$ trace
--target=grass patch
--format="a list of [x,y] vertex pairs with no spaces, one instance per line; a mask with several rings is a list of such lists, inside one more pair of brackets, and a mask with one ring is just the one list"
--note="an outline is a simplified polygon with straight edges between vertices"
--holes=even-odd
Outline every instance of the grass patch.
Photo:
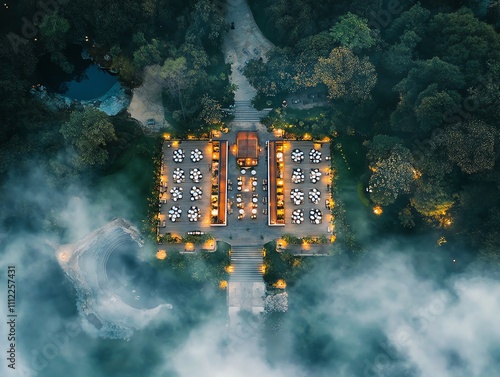
[[265,282],[270,285],[275,284],[280,278],[286,281],[287,286],[292,286],[304,273],[310,269],[311,265],[310,258],[304,257],[297,257],[288,252],[284,251],[278,253],[276,250],[276,241],[268,242],[264,247],[265,249],[264,264],[266,268],[263,277]]
[[216,252],[207,252],[203,251],[191,254],[182,254],[178,251],[167,250],[167,256],[164,260],[152,259],[151,264],[158,269],[164,271],[168,274],[173,273],[179,279],[187,284],[194,283],[207,284],[213,287],[218,287],[221,281],[228,281],[229,275],[226,271],[226,267],[230,265],[229,247],[219,244]]

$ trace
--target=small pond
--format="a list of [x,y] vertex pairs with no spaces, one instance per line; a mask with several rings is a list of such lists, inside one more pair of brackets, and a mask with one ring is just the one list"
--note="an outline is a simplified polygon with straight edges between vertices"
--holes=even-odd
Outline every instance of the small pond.
[[63,95],[71,99],[83,101],[95,99],[105,95],[118,81],[116,76],[100,68],[89,59],[82,58],[82,46],[72,44],[65,50],[65,54],[69,61],[74,67],[73,72],[68,74],[50,60],[50,56],[46,55],[41,58],[39,64],[39,71],[41,78],[41,82],[49,91]]

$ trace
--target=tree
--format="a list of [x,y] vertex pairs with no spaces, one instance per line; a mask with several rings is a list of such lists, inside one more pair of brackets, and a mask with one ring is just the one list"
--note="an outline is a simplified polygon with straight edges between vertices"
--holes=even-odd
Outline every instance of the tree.
[[382,56],[382,63],[386,69],[397,75],[407,72],[413,65],[413,61],[414,49],[421,40],[421,39],[414,31],[406,31],[400,38],[399,42],[391,46],[387,52]]
[[434,55],[439,56],[445,61],[462,68],[468,80],[474,82],[487,68],[490,61],[500,61],[500,37],[493,27],[482,21],[478,20],[468,8],[463,8],[458,11],[451,13],[440,13],[434,16],[429,25],[429,36],[434,42]]
[[71,63],[68,62],[62,51],[63,51],[66,46],[66,42],[70,25],[68,20],[56,14],[53,14],[46,17],[40,27],[41,40],[43,41],[45,47],[50,55],[53,62],[61,67],[65,72],[70,73],[73,71],[73,67]]
[[68,122],[64,123],[60,130],[66,142],[75,148],[76,154],[75,160],[76,166],[82,169],[96,165],[102,165],[106,163],[108,156],[108,151],[104,148],[109,142],[117,139],[115,133],[113,124],[109,122],[106,114],[92,107],[89,107],[82,111],[73,111]]
[[370,196],[373,202],[380,205],[388,205],[394,203],[400,194],[406,193],[410,192],[411,185],[415,179],[415,170],[413,166],[413,160],[410,151],[399,144],[392,148],[391,153],[388,158],[378,160],[376,163],[371,165],[371,169],[373,173],[369,181],[369,185],[371,192]]
[[455,108],[461,99],[460,95],[454,91],[441,91],[437,92],[437,88],[433,87],[430,94],[429,91],[422,92],[417,101],[414,111],[415,113],[416,119],[420,129],[425,131],[429,131],[439,126],[443,123],[444,114],[451,109]]
[[317,82],[314,76],[314,68],[320,57],[327,58],[334,47],[336,47],[335,42],[331,35],[327,32],[322,32],[320,33],[300,40],[294,48],[288,59],[291,60],[295,59],[293,72],[294,70],[295,72],[294,80],[298,88],[311,87],[315,86]]
[[319,58],[318,62],[315,67],[315,74],[317,81],[325,84],[329,90],[329,94],[331,98],[343,98],[349,100],[365,100],[371,98],[371,91],[375,85],[377,78],[374,66],[370,63],[367,57],[360,59],[351,51],[343,46],[332,50],[330,54],[327,58]]
[[334,41],[338,42],[341,45],[351,50],[369,48],[374,46],[376,42],[371,30],[368,26],[368,22],[369,21],[349,12],[347,14],[340,17],[338,22],[330,29],[330,34]]
[[292,92],[298,89],[296,84],[295,75],[296,77],[293,56],[293,51],[289,48],[273,48],[268,54],[268,59],[267,64],[257,60],[251,60],[245,69],[244,73],[248,78],[250,83],[262,94],[270,96],[285,92]]
[[401,13],[401,15],[392,22],[384,34],[384,39],[388,42],[394,42],[403,35],[411,31],[420,38],[424,36],[427,30],[428,20],[430,18],[431,12],[427,9],[423,8],[419,2],[406,11]]
[[187,69],[186,59],[183,56],[176,59],[166,59],[161,69],[160,75],[163,80],[168,95],[172,98],[178,101],[183,119],[186,119],[187,115],[187,109],[186,105],[187,100],[186,91],[189,86],[189,77]]
[[422,215],[437,220],[445,216],[449,210],[454,206],[454,200],[450,188],[445,186],[443,181],[431,180],[426,181],[424,180],[420,180],[413,196],[410,201],[414,208]]
[[205,94],[202,98],[201,105],[202,103],[202,110],[200,114],[200,118],[210,127],[213,128],[216,126],[220,126],[223,124],[222,120],[224,116],[221,104],[219,102]]
[[425,97],[432,96],[436,96],[438,92],[445,91],[451,99],[443,95],[437,98],[432,101],[435,107],[440,107],[439,102],[445,105],[453,100],[458,100],[458,95],[452,92],[463,88],[465,84],[465,79],[459,68],[451,64],[445,62],[436,57],[429,60],[415,62],[414,67],[408,73],[407,77],[400,81],[394,88],[400,95],[400,100],[396,109],[391,115],[391,124],[394,129],[418,133],[430,129],[424,123],[424,130],[420,129],[415,112],[416,107],[421,104]]
[[442,144],[446,147],[448,159],[459,167],[464,173],[471,174],[492,170],[499,154],[499,131],[494,127],[488,125],[479,119],[472,117],[461,123],[451,126],[445,130],[442,140]]
[[143,45],[137,49],[134,53],[134,63],[138,68],[142,69],[148,65],[160,64],[161,60],[161,48],[159,40],[155,39],[152,39],[151,43]]
[[228,25],[214,3],[208,0],[200,0],[196,3],[195,8],[191,14],[191,22],[186,34],[186,40],[190,43],[194,43],[198,42],[206,47],[211,47],[220,46],[224,32],[228,30]]
[[389,158],[395,146],[402,146],[402,142],[399,138],[381,134],[378,134],[374,136],[372,141],[368,143],[368,151],[367,156],[368,160],[374,163],[378,161],[383,160]]

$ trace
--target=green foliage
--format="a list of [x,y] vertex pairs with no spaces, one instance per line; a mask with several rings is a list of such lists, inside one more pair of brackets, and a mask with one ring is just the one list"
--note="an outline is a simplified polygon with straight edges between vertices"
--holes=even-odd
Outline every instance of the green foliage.
[[368,143],[368,151],[367,156],[368,160],[374,163],[380,160],[389,158],[394,148],[402,145],[402,140],[396,137],[380,134],[376,134],[370,143]]
[[[414,67],[409,71],[408,76],[399,82],[394,88],[400,95],[400,100],[396,109],[391,115],[391,125],[396,130],[419,133],[428,131],[434,126],[440,124],[438,113],[447,109],[449,105],[456,103],[460,97],[457,92],[465,86],[465,80],[463,75],[458,67],[443,61],[436,57],[429,60],[415,62]],[[428,120],[432,124],[427,124]]]
[[278,252],[276,250],[276,242],[271,242],[265,245],[265,249],[266,253],[264,259],[264,264],[266,268],[264,275],[264,281],[269,284],[275,284],[277,280],[282,279],[286,281],[287,286],[291,286],[305,273],[310,269],[311,262],[309,261],[307,257],[297,257],[286,251]]
[[160,64],[162,55],[161,52],[161,48],[159,40],[155,39],[152,39],[151,43],[146,44],[142,45],[139,49],[134,52],[134,64],[140,69],[142,69],[148,65]]
[[406,207],[401,211],[400,210],[399,215],[398,217],[400,221],[401,225],[402,225],[406,228],[413,228],[415,227],[415,223],[413,215],[410,207]]
[[454,200],[450,188],[445,186],[444,182],[420,181],[413,197],[410,200],[414,208],[423,216],[434,219],[438,219],[446,214],[454,204]]
[[152,264],[167,273],[174,271],[178,280],[205,284],[216,288],[221,280],[228,280],[229,276],[225,269],[230,263],[230,257],[227,250],[218,250],[215,252],[205,252],[203,251],[192,254],[182,254],[176,250],[167,250],[167,257],[163,260],[154,260]]
[[365,56],[361,59],[354,55],[352,51],[343,47],[332,49],[328,58],[319,58],[318,62],[315,67],[315,76],[318,82],[325,84],[328,88],[330,97],[334,99],[342,98],[350,100],[365,100],[370,98],[372,90],[377,80],[377,75],[374,67]]
[[294,69],[289,72],[294,72],[294,80],[297,87],[312,87],[316,85],[317,81],[314,76],[314,68],[319,58],[327,58],[332,50],[336,47],[335,39],[328,32],[322,32],[321,33],[305,38],[299,41],[293,50],[292,59],[295,59],[294,65]]
[[224,32],[227,31],[228,27],[223,17],[214,3],[208,0],[199,0],[195,5],[194,9],[191,14],[191,19],[190,26],[186,33],[186,39],[189,43],[200,44],[206,48],[208,48],[220,46]]
[[441,57],[445,61],[460,67],[469,81],[475,81],[479,75],[482,75],[487,68],[489,61],[500,61],[500,37],[491,25],[477,19],[470,10],[464,8],[456,12],[446,13],[440,13],[434,16],[429,25],[429,35],[434,39],[433,50],[434,54]]
[[441,145],[445,146],[447,152],[446,154],[449,160],[454,163],[466,174],[472,174],[487,171],[491,171],[494,167],[499,155],[499,149],[500,135],[499,130],[495,127],[488,125],[482,121],[471,117],[464,122],[447,128],[444,133]]
[[334,41],[347,48],[352,50],[357,49],[365,49],[373,47],[375,45],[376,41],[372,34],[372,32],[367,24],[369,21],[349,12],[345,15],[341,16],[335,25],[330,30],[330,34]]
[[399,75],[408,71],[413,65],[413,59],[415,48],[421,39],[414,31],[408,31],[400,37],[400,41],[389,47],[388,51],[383,54],[382,63],[385,69],[396,75]]
[[201,120],[210,128],[214,129],[219,128],[224,125],[223,120],[224,114],[220,103],[214,99],[205,94],[202,98],[202,103],[201,101],[202,109],[200,116]]
[[68,144],[74,147],[76,154],[74,158],[74,163],[78,168],[83,169],[95,165],[104,165],[108,157],[108,153],[105,147],[110,141],[116,140],[116,137],[113,124],[109,122],[106,114],[93,108],[89,107],[82,111],[73,111],[68,122],[64,123],[61,128],[61,132]]
[[56,14],[53,14],[46,17],[40,27],[41,38],[45,47],[50,55],[52,61],[61,67],[65,72],[70,73],[73,71],[73,67],[67,60],[62,52],[66,45],[70,25],[67,19]]
[[372,165],[373,173],[370,178],[369,186],[372,191],[370,196],[373,202],[380,205],[387,205],[395,202],[399,195],[410,192],[411,185],[414,180],[414,172],[413,161],[410,150],[400,145],[397,145],[392,148],[388,158],[378,160]]
[[406,11],[401,13],[401,15],[394,20],[392,22],[384,33],[384,37],[386,41],[391,43],[394,42],[402,36],[411,33],[418,37],[422,38],[427,30],[428,21],[432,12],[422,6],[419,2]]

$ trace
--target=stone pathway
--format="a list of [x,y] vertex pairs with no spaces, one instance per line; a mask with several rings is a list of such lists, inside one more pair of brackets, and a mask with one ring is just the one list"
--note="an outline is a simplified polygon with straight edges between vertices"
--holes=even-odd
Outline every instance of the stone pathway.
[[237,86],[235,93],[235,119],[232,124],[232,128],[236,131],[239,129],[244,130],[248,129],[248,123],[259,123],[261,118],[268,114],[268,111],[258,111],[251,106],[251,101],[257,93],[243,74],[244,67],[249,60],[261,58],[266,61],[266,54],[274,45],[265,38],[256,24],[250,9],[246,0],[230,0],[226,8],[226,19],[229,23],[234,22],[236,29],[232,29],[226,34],[223,45],[223,50],[226,58],[226,62],[231,64],[232,73],[230,77],[231,82]]
[[[264,126],[260,123],[260,119],[268,114],[269,110],[257,111],[251,103],[257,92],[250,84],[243,74],[244,67],[250,59],[266,59],[266,54],[273,46],[262,34],[256,24],[246,0],[232,0],[227,2],[226,13],[226,19],[229,23],[234,22],[236,28],[230,30],[226,35],[223,46],[226,62],[231,63],[232,73],[230,77],[231,82],[237,86],[235,93],[235,107],[234,112],[235,118],[230,127],[232,131],[245,130],[258,130],[259,134],[266,131]],[[228,295],[229,335],[234,339],[244,340],[244,339],[257,336],[259,332],[260,315],[264,310],[264,301],[266,289],[261,270],[263,264],[262,245],[255,245],[254,242],[239,243],[236,237],[232,243],[231,262],[234,270],[229,280]]]

